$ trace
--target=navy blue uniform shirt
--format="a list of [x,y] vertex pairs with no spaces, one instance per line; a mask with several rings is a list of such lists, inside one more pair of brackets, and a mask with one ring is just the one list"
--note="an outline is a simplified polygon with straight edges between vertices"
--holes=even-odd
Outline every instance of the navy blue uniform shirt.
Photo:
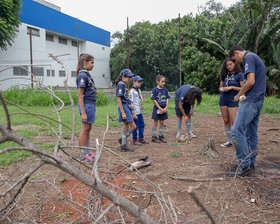
[[[244,80],[244,75],[242,73],[232,74],[228,73],[224,80],[222,80],[223,82],[223,87],[233,86],[236,87],[241,87],[240,82]],[[233,99],[236,94],[237,96],[238,91],[232,90],[230,90],[226,92],[221,93],[227,98],[231,98]]]
[[158,102],[159,106],[164,107],[165,107],[167,103],[167,99],[171,98],[170,97],[170,96],[167,89],[164,86],[163,89],[158,89],[160,88],[156,87],[152,90],[152,94],[151,98],[152,100],[156,100]]
[[178,105],[179,101],[183,103],[187,102],[187,98],[188,92],[190,88],[196,88],[195,86],[191,85],[184,85],[181,87],[177,90],[176,89],[175,98],[175,103],[177,103]]
[[84,88],[84,104],[93,104],[95,103],[97,98],[97,94],[95,85],[93,81],[90,77],[91,77],[88,71],[84,69],[82,69],[79,73],[77,77],[76,82],[77,88]]
[[129,94],[127,86],[123,81],[120,81],[117,86],[116,89],[116,97],[121,97],[121,100],[122,104],[131,104],[131,102],[129,98]]
[[247,78],[247,74],[250,73],[255,73],[255,83],[251,89],[245,94],[246,96],[246,101],[249,102],[256,102],[264,99],[265,94],[266,90],[266,77],[265,66],[261,59],[255,54],[249,51],[246,51],[244,58],[243,69],[246,80]]

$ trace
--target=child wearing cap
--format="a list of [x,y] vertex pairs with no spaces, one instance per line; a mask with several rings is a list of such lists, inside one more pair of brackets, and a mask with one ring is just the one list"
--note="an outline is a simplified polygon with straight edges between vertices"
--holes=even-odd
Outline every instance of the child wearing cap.
[[[156,143],[160,143],[161,142],[165,143],[167,142],[165,138],[163,136],[164,120],[168,119],[167,111],[168,107],[168,100],[170,97],[168,90],[164,87],[165,85],[165,77],[162,75],[158,75],[156,78],[157,83],[157,87],[156,87],[152,90],[152,94],[151,98],[154,102],[154,106],[152,114],[153,123],[152,132],[152,142]],[[156,129],[159,121],[160,124],[159,129],[159,138],[156,137]]]
[[128,147],[126,143],[127,143],[127,138],[136,128],[136,126],[133,120],[138,118],[137,117],[135,113],[133,106],[129,98],[129,95],[127,86],[130,82],[130,80],[133,75],[129,69],[124,69],[117,78],[116,83],[117,88],[116,89],[116,94],[118,106],[119,120],[119,122],[123,122],[123,126],[122,137],[118,140],[121,145],[121,151],[124,152],[131,152],[135,150],[133,149]]
[[[142,94],[140,89],[143,79],[139,76],[135,76],[137,75],[133,76],[131,82],[132,80],[133,85],[129,93],[129,97],[131,100],[135,108],[135,113],[137,117],[136,121],[135,119],[134,121],[137,128],[134,130],[132,134],[133,144],[141,146],[143,144],[148,144],[148,143],[144,138],[144,126],[145,126],[142,112],[143,110],[143,99]],[[138,131],[139,135],[139,139],[137,136],[137,129]]]

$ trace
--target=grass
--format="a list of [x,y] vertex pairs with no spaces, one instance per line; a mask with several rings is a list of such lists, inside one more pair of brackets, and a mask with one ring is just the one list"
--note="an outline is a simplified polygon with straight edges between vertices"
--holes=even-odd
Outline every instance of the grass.
[[[53,111],[53,106],[50,105],[49,96],[41,91],[26,89],[28,90],[23,90],[13,89],[3,94],[6,99],[18,103],[21,108],[9,105],[8,108],[11,115],[11,120],[12,126],[23,126],[23,129],[16,131],[24,137],[30,140],[35,136],[41,135],[56,136],[50,128],[51,125],[58,132],[57,114]],[[96,111],[96,120],[94,126],[99,126],[106,127],[107,113],[110,115],[110,127],[122,127],[122,124],[117,122],[118,117],[118,113],[116,100],[110,101],[108,95],[102,92],[98,92],[99,96]],[[220,113],[218,102],[219,102],[219,95],[210,95],[204,94],[203,96],[202,103],[194,108],[194,113],[205,113],[214,115]],[[262,113],[271,116],[279,118],[280,116],[280,99],[272,96],[273,97],[266,97]],[[0,166],[6,166],[14,162],[24,159],[30,155],[29,152],[21,150],[0,155]],[[72,110],[70,107],[66,107],[60,114],[63,122],[63,139],[70,139],[72,130]],[[143,113],[144,117],[150,117],[154,106],[152,101],[147,97],[144,101],[144,109]],[[81,125],[79,113],[75,105],[76,121],[76,135],[79,135]],[[44,150],[52,150],[55,144],[47,144],[39,142],[33,142]],[[170,99],[168,113],[170,117],[175,116],[174,105],[174,100]],[[0,107],[0,124],[6,124],[6,119],[3,107]],[[18,146],[16,143],[8,142],[0,144],[0,150],[9,147]],[[65,100],[69,106],[69,103],[67,93],[64,91],[58,91],[57,94]],[[76,89],[71,91],[76,106],[77,104],[77,93]],[[60,102],[56,102],[58,108]]]

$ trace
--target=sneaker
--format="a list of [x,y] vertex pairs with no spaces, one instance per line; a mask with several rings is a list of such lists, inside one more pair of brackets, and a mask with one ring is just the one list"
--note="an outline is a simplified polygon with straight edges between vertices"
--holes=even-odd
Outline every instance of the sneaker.
[[161,136],[159,136],[159,140],[164,143],[168,143],[167,142],[163,135]]
[[159,139],[155,136],[152,136],[152,142],[156,143],[160,143]]
[[[232,171],[234,171],[235,172],[239,165],[238,163],[237,163],[233,165]],[[250,167],[254,172],[255,170],[255,168],[254,163],[252,163],[251,162]]]
[[148,140],[147,142],[143,137],[143,139],[139,140],[140,143],[145,144],[149,144]]
[[82,162],[86,163],[90,163],[94,162],[95,159],[95,155],[91,152],[87,154],[83,157],[80,156],[79,160]]
[[240,168],[236,171],[234,171],[230,172],[230,176],[233,177],[237,176],[240,177],[248,176],[253,173],[255,169],[254,166],[255,165],[251,165],[246,167]]
[[187,133],[189,134],[188,135],[192,138],[196,138],[198,136],[194,135],[191,131]]
[[137,146],[141,146],[144,145],[140,142],[136,140],[132,142],[134,143],[133,144]]
[[179,132],[177,132],[176,137],[177,140],[180,136],[182,134]]
[[122,138],[119,138],[118,140],[119,144],[122,144]]
[[135,150],[132,148],[130,148],[126,145],[122,145],[120,151],[123,152],[132,152]]
[[232,146],[232,143],[230,142],[226,142],[220,145],[222,147],[228,147]]

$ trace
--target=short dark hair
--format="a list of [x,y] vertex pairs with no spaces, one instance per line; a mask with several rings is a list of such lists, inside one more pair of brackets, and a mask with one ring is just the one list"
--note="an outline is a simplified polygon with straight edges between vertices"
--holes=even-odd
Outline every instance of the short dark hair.
[[234,52],[237,51],[244,51],[243,47],[242,47],[238,45],[234,45],[236,46],[232,46],[230,50],[229,56],[230,58],[234,56]]

